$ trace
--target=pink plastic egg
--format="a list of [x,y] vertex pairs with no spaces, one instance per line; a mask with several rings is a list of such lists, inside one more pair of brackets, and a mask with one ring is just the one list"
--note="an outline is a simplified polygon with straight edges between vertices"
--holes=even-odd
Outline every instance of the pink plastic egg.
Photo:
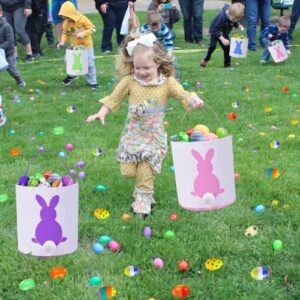
[[117,241],[113,240],[111,240],[108,244],[108,246],[111,251],[115,252],[119,251],[120,247],[119,243]]
[[216,134],[212,133],[209,132],[209,133],[204,134],[205,140],[208,141],[217,140],[218,138],[218,136]]
[[164,261],[160,258],[156,258],[154,259],[153,259],[152,263],[154,267],[158,269],[162,269],[164,266]]
[[69,143],[69,144],[66,145],[66,149],[69,151],[71,151],[75,148],[74,147],[73,145]]

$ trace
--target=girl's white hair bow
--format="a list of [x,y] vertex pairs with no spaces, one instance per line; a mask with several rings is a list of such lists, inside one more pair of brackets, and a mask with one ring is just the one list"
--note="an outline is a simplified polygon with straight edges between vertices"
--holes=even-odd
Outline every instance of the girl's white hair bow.
[[156,37],[153,33],[150,33],[142,35],[140,37],[129,42],[128,43],[126,47],[126,49],[128,53],[129,56],[132,56],[132,53],[135,47],[139,44],[143,45],[147,47],[152,47],[154,42],[157,38]]

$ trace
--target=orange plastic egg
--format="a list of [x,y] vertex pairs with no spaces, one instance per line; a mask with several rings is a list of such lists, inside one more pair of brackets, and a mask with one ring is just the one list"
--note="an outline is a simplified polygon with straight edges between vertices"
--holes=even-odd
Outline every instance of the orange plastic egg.
[[63,267],[57,267],[53,268],[50,272],[50,277],[55,279],[59,279],[65,277],[67,275],[68,271]]

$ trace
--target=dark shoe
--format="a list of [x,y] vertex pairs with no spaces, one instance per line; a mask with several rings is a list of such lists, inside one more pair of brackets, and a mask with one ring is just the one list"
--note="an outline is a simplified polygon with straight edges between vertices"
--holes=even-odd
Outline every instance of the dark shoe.
[[196,41],[196,45],[197,43],[200,47],[204,47],[205,45],[203,41],[204,40],[198,40],[200,41]]
[[19,82],[17,83],[18,87],[23,88],[27,87],[26,86],[26,82],[24,81]]
[[100,86],[97,84],[89,84],[89,86],[91,89],[92,90],[96,90],[96,91],[100,90]]
[[207,61],[204,59],[202,59],[200,65],[201,68],[205,68],[207,64]]
[[66,86],[69,86],[72,82],[73,81],[76,79],[76,76],[68,76],[64,79],[63,79],[62,83]]
[[105,54],[109,54],[113,51],[109,50],[104,50],[103,53]]
[[32,55],[26,55],[25,62],[30,62],[34,61],[34,56]]
[[33,57],[36,58],[40,57],[41,56],[40,53],[33,53]]

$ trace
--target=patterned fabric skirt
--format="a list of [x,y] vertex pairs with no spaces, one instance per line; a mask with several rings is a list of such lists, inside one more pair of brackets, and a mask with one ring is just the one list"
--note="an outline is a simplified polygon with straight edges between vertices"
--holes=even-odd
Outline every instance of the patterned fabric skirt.
[[159,107],[149,110],[145,109],[145,106],[141,105],[130,105],[127,118],[118,149],[117,158],[119,162],[128,162],[137,163],[146,160],[148,161],[155,172],[160,173],[162,162],[167,152],[167,135],[164,130],[163,122],[164,114],[164,109]]

